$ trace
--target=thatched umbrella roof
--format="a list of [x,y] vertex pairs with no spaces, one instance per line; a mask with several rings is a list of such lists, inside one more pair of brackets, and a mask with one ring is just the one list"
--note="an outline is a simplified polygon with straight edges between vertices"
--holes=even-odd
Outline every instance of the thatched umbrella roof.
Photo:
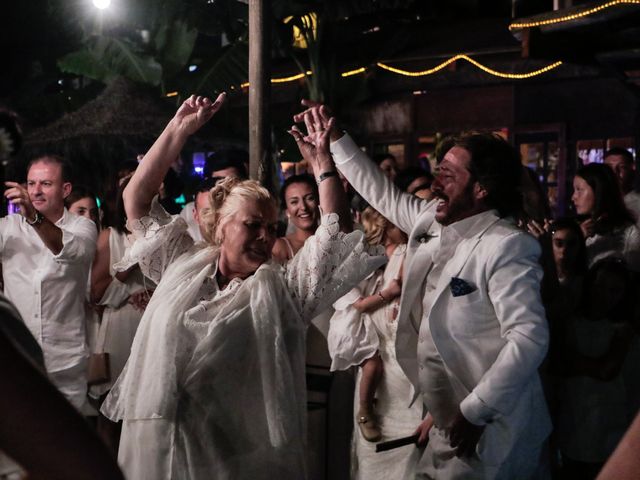
[[67,142],[85,137],[95,137],[114,136],[130,138],[134,137],[147,140],[155,138],[166,124],[174,110],[151,92],[123,78],[117,78],[112,82],[94,99],[75,111],[67,114],[56,121],[27,135],[25,139],[26,146],[31,146],[61,142]]
[[[8,167],[7,176],[18,179],[24,176],[26,161],[46,153],[62,155],[70,161],[73,167],[75,183],[83,184],[100,193],[110,189],[110,181],[119,164],[127,160],[135,160],[137,154],[144,153],[157,137],[175,112],[176,107],[173,102],[161,98],[151,90],[123,78],[116,78],[98,96],[75,111],[67,114],[47,126],[28,132],[25,136],[23,149],[18,160]],[[199,138],[193,138],[186,149],[199,149],[206,141],[207,147],[238,143],[220,138],[220,126],[216,125],[215,131],[206,128],[199,132]]]
[[25,135],[23,150],[15,163],[9,166],[7,174],[18,178],[24,176],[24,167],[27,161],[45,153],[53,153],[61,155],[68,159],[73,167],[76,183],[87,185],[100,193],[109,188],[108,182],[118,165],[125,160],[134,160],[137,153],[144,153],[164,127],[176,109],[147,89],[122,78],[117,78],[112,82],[94,99],[88,102],[76,111],[66,114],[49,125],[29,132]]

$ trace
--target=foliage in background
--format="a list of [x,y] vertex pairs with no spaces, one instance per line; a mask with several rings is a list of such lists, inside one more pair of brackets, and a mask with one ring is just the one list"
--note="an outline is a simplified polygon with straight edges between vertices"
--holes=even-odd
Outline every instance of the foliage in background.
[[[58,64],[62,71],[77,75],[81,75],[107,84],[117,77],[124,77],[136,82],[159,88],[161,95],[171,91],[197,91],[208,94],[246,78],[247,70],[246,39],[246,7],[234,0],[219,0],[211,4],[205,0],[140,0],[136,2],[118,2],[113,8],[101,13],[91,12],[91,16],[77,20],[83,31],[83,47],[59,59]],[[188,72],[187,66],[195,62],[196,72]],[[205,46],[197,48],[197,42]]]

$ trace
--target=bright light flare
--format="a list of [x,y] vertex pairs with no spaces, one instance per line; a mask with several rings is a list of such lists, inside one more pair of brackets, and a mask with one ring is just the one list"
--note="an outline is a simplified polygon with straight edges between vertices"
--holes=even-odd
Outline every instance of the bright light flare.
[[93,5],[97,8],[101,10],[107,9],[110,5],[111,4],[111,0],[92,0]]

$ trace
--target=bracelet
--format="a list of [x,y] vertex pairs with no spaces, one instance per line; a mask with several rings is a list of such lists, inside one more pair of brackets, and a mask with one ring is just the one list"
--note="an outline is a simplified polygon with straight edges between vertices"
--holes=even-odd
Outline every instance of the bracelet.
[[336,177],[338,176],[338,172],[335,170],[331,170],[333,171],[327,171],[319,175],[319,177],[315,180],[318,185],[327,178]]
[[378,291],[377,294],[382,300],[385,303],[387,303],[387,298],[386,300],[384,296],[383,296],[381,291]]

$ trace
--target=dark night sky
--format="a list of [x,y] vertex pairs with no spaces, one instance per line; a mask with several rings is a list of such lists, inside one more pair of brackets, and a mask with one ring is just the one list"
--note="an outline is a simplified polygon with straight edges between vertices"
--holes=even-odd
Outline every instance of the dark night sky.
[[34,69],[34,62],[39,62],[45,72],[55,73],[55,62],[57,57],[71,49],[72,36],[68,26],[62,21],[52,15],[50,7],[53,2],[45,0],[20,0],[4,2],[0,14],[0,43],[2,50],[2,67],[0,71],[0,99],[10,96],[14,91],[20,88],[31,75]]

